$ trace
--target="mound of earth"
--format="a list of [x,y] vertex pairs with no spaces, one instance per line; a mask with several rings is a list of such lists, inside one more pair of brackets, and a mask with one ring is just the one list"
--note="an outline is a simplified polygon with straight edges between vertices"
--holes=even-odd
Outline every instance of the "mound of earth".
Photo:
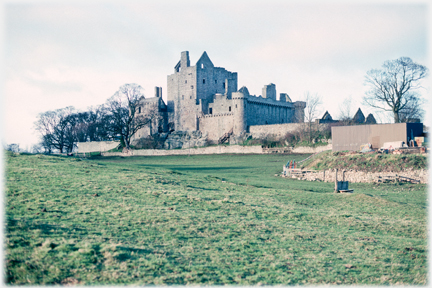
[[304,162],[301,167],[302,169],[313,170],[327,170],[331,169],[350,170],[368,172],[400,172],[416,170],[422,170],[427,169],[427,154],[402,154],[398,155],[392,154],[367,153],[349,152],[327,152],[318,155]]

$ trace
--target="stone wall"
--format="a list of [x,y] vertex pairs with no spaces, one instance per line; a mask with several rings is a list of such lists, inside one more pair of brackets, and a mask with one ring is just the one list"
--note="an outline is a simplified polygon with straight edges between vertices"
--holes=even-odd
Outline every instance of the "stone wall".
[[[384,182],[387,177],[395,177],[400,176],[421,181],[419,182],[427,185],[428,181],[428,170],[422,170],[414,170],[399,172],[371,172],[357,171],[351,170],[345,172],[345,181],[348,181],[352,183],[377,183]],[[335,170],[317,171],[305,171],[302,173],[297,173],[290,176],[288,171],[285,167],[284,169],[286,172],[284,177],[290,177],[302,180],[310,181],[314,181],[335,182]],[[338,171],[338,181],[342,181],[342,171]]]
[[259,138],[263,138],[268,136],[272,136],[277,138],[282,137],[284,137],[288,132],[292,133],[299,129],[303,127],[304,123],[287,123],[283,124],[263,125],[253,125],[249,127],[249,132],[252,136],[252,137],[256,139]]
[[292,149],[292,153],[304,154],[308,154],[310,153],[312,154],[329,150],[332,150],[332,144],[329,144],[325,146],[309,147],[294,147],[296,148]]
[[101,152],[107,151],[116,148],[121,143],[117,141],[93,141],[91,142],[79,142],[77,143],[78,149],[78,153]]
[[221,145],[217,146],[213,146],[200,148],[165,150],[148,149],[138,150],[130,150],[127,152],[108,152],[102,153],[102,156],[158,156],[181,155],[193,155],[216,154],[260,154],[264,151],[261,146],[250,146],[230,145],[228,146]]
[[[267,136],[271,136],[277,138],[284,137],[288,133],[293,133],[301,129],[308,129],[306,125],[309,125],[306,123],[286,123],[282,124],[262,125],[255,125],[249,126],[249,132],[253,138],[257,139],[259,138],[263,138]],[[313,129],[318,129],[319,131],[323,131],[328,128],[328,124],[312,124],[314,125]]]
[[[213,97],[213,102],[208,104],[209,109],[212,108],[212,114],[216,114],[227,113],[233,112],[235,107],[232,100],[227,98],[229,97],[226,95],[219,94],[215,94],[214,99]],[[209,113],[209,111],[206,111],[206,114]]]
[[248,126],[255,125],[279,124],[284,123],[291,123],[295,122],[295,108],[293,103],[278,101],[274,100],[270,98],[265,98],[250,96],[245,99],[247,99],[245,112],[246,118],[247,116],[246,122]]
[[[102,156],[157,156],[180,155],[190,155],[213,154],[225,154],[223,153],[231,154],[268,154],[281,153],[285,154],[296,153],[302,154],[317,153],[323,151],[320,149],[332,149],[327,146],[323,146],[315,148],[305,147],[303,148],[308,148],[308,151],[297,148],[293,150],[291,147],[269,148],[263,148],[260,146],[253,146],[231,145],[226,146],[224,145],[219,145],[217,146],[213,146],[196,148],[167,150],[155,149],[131,150],[125,153],[121,152],[108,152],[102,153]],[[190,140],[195,141],[194,138]]]
[[203,133],[207,133],[208,139],[210,141],[216,141],[223,135],[229,131],[234,127],[234,113],[224,113],[226,114],[210,115],[206,115],[198,118],[199,125],[199,130]]
[[175,131],[167,136],[163,145],[164,149],[172,149],[185,148],[200,147],[207,146],[208,143],[207,140],[208,139],[207,134],[203,134],[199,131]]

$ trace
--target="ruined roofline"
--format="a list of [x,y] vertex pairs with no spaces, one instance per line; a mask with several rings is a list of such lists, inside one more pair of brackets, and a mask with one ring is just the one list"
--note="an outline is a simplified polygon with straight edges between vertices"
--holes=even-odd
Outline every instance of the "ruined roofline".
[[189,51],[183,51],[180,53],[182,53],[181,57],[184,57],[184,64],[186,64],[186,66],[182,68],[182,58],[178,61],[174,68],[175,73],[180,73],[180,68],[185,69],[185,68],[194,67],[199,67],[199,65],[202,62],[208,61],[213,69],[218,69],[226,71],[231,73],[232,74],[238,74],[238,72],[234,72],[230,71],[223,67],[216,67],[211,60],[206,51],[204,51],[195,64],[196,65],[191,66],[190,63],[189,55]]
[[265,98],[260,95],[259,96],[253,95],[246,95],[242,92],[238,91],[234,93],[241,93],[245,96],[242,96],[249,102],[262,104],[267,105],[281,106],[288,107],[293,107],[295,103],[300,102],[302,101],[288,102],[282,101],[269,98]]
[[292,102],[284,102],[276,100],[268,99],[270,100],[264,100],[269,98],[256,97],[252,96],[245,97],[245,99],[249,102],[257,104],[272,106],[292,107],[293,107],[296,105],[294,104],[300,101]]
[[214,65],[206,52],[207,51],[204,51],[201,56],[196,63],[195,66],[199,66],[197,65],[203,61],[208,60],[210,62],[212,67],[214,67]]

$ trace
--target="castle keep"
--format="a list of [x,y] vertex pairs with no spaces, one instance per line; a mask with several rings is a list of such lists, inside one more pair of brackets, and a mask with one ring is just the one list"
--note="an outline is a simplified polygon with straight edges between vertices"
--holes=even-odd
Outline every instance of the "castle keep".
[[189,51],[183,51],[180,60],[174,67],[174,73],[167,76],[167,105],[163,101],[161,88],[156,87],[156,98],[140,99],[140,106],[143,113],[152,107],[161,116],[151,126],[138,132],[136,137],[144,137],[158,133],[172,131],[185,131],[189,132],[200,131],[210,141],[216,142],[223,137],[239,136],[250,131],[249,126],[303,122],[305,103],[300,101],[292,102],[288,94],[282,93],[277,97],[275,84],[264,85],[261,96],[251,95],[246,87],[238,88],[238,80],[237,73],[228,71],[220,67],[215,67],[205,51],[194,66],[190,66]]

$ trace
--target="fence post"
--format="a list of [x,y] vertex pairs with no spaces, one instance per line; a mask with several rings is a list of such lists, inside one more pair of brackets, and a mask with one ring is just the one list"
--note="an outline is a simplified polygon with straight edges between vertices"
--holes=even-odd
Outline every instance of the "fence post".
[[338,169],[335,169],[335,189],[334,193],[338,193],[338,183],[337,179]]

